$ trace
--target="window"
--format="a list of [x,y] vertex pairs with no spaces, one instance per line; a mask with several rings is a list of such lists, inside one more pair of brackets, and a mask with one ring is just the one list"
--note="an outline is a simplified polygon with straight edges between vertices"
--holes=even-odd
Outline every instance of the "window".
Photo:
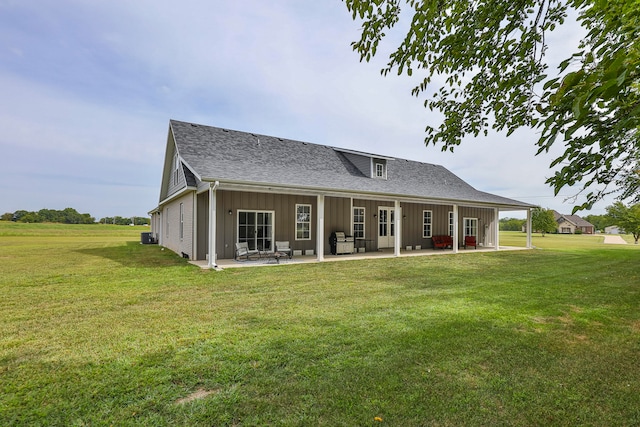
[[428,210],[424,210],[423,213],[423,238],[428,238],[432,237],[432,211]]
[[386,165],[385,163],[380,161],[376,161],[374,164],[374,168],[375,178],[384,179],[386,179]]
[[174,154],[174,167],[173,176],[174,184],[177,184],[179,179],[179,168],[180,164],[178,155],[177,154]]
[[169,208],[166,208],[165,215],[166,219],[165,228],[166,236],[168,239],[169,235],[170,218],[169,213]]
[[464,236],[472,236],[477,237],[477,228],[478,222],[477,218],[465,218],[463,219],[464,225]]
[[353,235],[354,239],[365,239],[365,208],[357,207],[353,207]]
[[296,204],[296,240],[311,240],[311,205],[303,204]]
[[454,215],[452,211],[450,211],[448,212],[449,222],[449,236],[453,236],[454,234]]
[[183,239],[184,235],[184,208],[183,203],[180,203],[179,207],[180,207],[179,215],[180,217],[180,221],[179,236],[181,240]]

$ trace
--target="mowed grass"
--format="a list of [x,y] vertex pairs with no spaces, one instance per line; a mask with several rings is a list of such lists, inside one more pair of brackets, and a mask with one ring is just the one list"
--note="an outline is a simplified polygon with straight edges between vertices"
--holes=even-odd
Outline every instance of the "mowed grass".
[[[331,426],[588,425],[640,425],[640,247],[603,245],[601,236],[534,236],[535,250],[448,255],[205,271],[155,245],[139,245],[141,227],[39,225],[0,222],[0,425],[76,425]],[[522,233],[503,233],[501,245],[523,243]]]

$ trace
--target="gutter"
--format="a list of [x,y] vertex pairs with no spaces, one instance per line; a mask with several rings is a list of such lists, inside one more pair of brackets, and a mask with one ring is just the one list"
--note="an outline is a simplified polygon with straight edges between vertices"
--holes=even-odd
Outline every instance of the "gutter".
[[[536,207],[525,203],[517,205],[487,202],[458,199],[449,199],[429,198],[413,195],[401,195],[393,193],[387,193],[365,192],[354,190],[337,190],[330,188],[297,186],[293,187],[281,184],[262,183],[258,184],[253,181],[225,180],[225,184],[231,184],[229,190],[243,191],[242,188],[233,188],[234,186],[245,187],[244,191],[271,192],[276,193],[280,190],[293,194],[297,194],[314,196],[321,195],[340,197],[349,197],[372,200],[394,201],[398,200],[411,203],[426,203],[458,205],[473,207],[496,207],[508,210],[525,210]],[[205,178],[202,182],[212,182],[213,178]],[[214,181],[219,184],[219,181]]]

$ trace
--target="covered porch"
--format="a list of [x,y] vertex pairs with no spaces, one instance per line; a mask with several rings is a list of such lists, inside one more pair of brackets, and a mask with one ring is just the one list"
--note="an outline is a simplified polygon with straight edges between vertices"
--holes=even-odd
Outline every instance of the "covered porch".
[[[317,262],[335,259],[374,258],[383,256],[412,256],[464,252],[465,236],[473,236],[477,244],[475,250],[496,250],[500,249],[499,234],[499,216],[501,211],[523,210],[522,206],[497,205],[493,203],[485,203],[384,196],[379,194],[347,194],[340,192],[319,192],[277,188],[258,188],[251,186],[216,183],[198,195],[198,228],[203,229],[198,235],[198,264],[206,264],[210,267],[236,265],[234,248],[236,243],[248,240],[249,250],[274,251],[274,241],[288,241],[297,253],[296,259]],[[354,239],[353,253],[335,256],[329,242],[331,234],[340,231]],[[445,249],[434,249],[434,238],[438,236],[450,236],[450,242]],[[256,221],[248,226],[243,218],[250,218]],[[208,253],[216,254],[215,259],[209,259]],[[526,247],[531,247],[529,236]],[[531,212],[526,208],[529,220]],[[280,260],[273,259],[276,266]]]

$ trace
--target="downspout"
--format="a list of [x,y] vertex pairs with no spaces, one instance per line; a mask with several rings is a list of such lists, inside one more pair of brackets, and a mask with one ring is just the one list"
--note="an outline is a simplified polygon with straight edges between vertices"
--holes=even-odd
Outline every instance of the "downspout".
[[458,205],[453,204],[455,205],[452,206],[453,210],[453,220],[454,224],[453,231],[453,245],[452,249],[453,253],[458,253],[458,245],[459,233],[458,226],[459,228],[458,209]]
[[317,233],[316,231],[317,239],[316,245],[317,259],[318,262],[324,262],[324,233],[325,211],[325,195],[318,195],[317,198]]
[[212,184],[210,184],[209,193],[209,229],[208,268],[217,268],[216,259],[216,224],[217,220],[216,216],[217,212],[217,203],[216,190],[219,185],[219,181],[216,181]]
[[399,200],[395,200],[394,205],[395,218],[394,219],[395,224],[394,245],[394,256],[398,257],[401,253],[401,246],[402,228],[401,230],[402,224],[402,214],[400,202]]
[[529,249],[533,248],[532,247],[532,211],[530,207],[527,211],[526,230],[527,228],[527,238],[526,247]]

